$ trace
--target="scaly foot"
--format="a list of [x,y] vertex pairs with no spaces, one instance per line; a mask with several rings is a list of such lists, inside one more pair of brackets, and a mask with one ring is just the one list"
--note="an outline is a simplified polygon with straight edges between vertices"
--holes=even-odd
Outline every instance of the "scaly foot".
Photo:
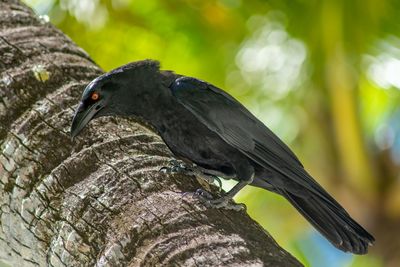
[[180,173],[192,176],[199,178],[207,183],[214,186],[216,181],[220,192],[222,189],[222,183],[220,179],[216,176],[205,173],[198,169],[196,165],[194,164],[191,166],[187,166],[183,161],[175,160],[177,159],[173,159],[169,161],[169,166],[162,167],[159,171],[165,173],[169,174],[176,173]]
[[214,197],[208,192],[202,189],[197,189],[196,192],[192,192],[184,193],[183,197],[184,196],[191,195],[196,198],[197,198],[206,206],[212,208],[232,210],[238,211],[247,209],[245,208],[247,207],[243,204],[238,204],[233,202],[231,198],[224,196],[214,199]]
[[169,165],[163,167],[158,171],[169,174],[176,173],[182,173],[187,174],[188,170],[184,162],[174,159],[173,159],[169,161]]

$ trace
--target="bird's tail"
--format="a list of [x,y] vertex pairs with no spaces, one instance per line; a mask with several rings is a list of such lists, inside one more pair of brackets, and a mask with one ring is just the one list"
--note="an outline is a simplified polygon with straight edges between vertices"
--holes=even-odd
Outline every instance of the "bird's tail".
[[[298,187],[294,194],[287,189],[278,188],[276,187],[271,191],[274,191],[285,197],[312,225],[336,247],[342,251],[349,252],[356,254],[365,254],[368,252],[368,248],[374,241],[374,237],[370,234],[354,220],[350,216],[339,203],[338,203],[320,186],[316,182],[312,180],[313,184],[313,190],[306,188],[300,190],[301,194],[300,195]],[[271,184],[262,186],[261,183],[255,186],[260,186],[265,188],[271,190]],[[315,191],[317,188],[317,194]]]

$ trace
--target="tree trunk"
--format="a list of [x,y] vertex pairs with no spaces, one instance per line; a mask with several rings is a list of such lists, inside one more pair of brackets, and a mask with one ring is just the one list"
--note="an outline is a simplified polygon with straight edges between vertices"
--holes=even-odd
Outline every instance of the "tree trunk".
[[168,163],[172,156],[160,138],[149,129],[129,120],[108,118],[96,120],[73,142],[68,135],[73,109],[85,85],[92,79],[102,73],[85,52],[59,31],[42,19],[33,14],[32,10],[17,1],[0,0],[0,147],[0,215],[1,219],[0,242],[0,261],[13,266],[171,266],[302,266],[294,258],[277,245],[275,241],[255,222],[244,212],[229,211],[206,208],[193,198],[183,198],[181,192],[193,191],[200,187],[195,178],[180,175],[169,175],[159,172],[160,168]]

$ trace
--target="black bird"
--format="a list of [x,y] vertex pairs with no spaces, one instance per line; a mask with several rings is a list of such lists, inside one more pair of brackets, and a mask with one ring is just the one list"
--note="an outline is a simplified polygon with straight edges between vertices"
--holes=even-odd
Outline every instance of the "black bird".
[[176,74],[170,71],[160,71],[158,61],[144,60],[120,67],[93,80],[84,91],[72,123],[71,136],[75,137],[91,119],[106,115],[131,116],[144,120],[153,126],[176,157],[196,165],[197,172],[207,176],[214,175],[238,181],[237,185],[219,199],[210,200],[209,203],[222,207],[238,192],[248,184],[266,189],[283,196],[323,235],[335,246],[341,250],[357,254],[365,254],[374,241],[374,237],[355,221],[350,216],[338,202],[334,199],[311,177],[293,152],[270,130],[233,97],[211,84],[197,79]]

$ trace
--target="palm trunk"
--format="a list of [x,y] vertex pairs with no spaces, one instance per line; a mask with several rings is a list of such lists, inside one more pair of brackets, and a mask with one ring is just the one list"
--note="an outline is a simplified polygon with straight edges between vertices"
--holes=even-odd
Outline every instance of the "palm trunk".
[[155,265],[210,266],[262,266],[300,266],[296,259],[280,248],[266,232],[244,212],[226,211],[206,208],[191,198],[183,198],[180,192],[193,191],[200,186],[195,179],[181,175],[166,175],[158,171],[172,156],[160,138],[147,128],[128,120],[107,118],[95,121],[73,142],[69,137],[69,128],[73,109],[85,85],[92,79],[102,73],[85,52],[54,27],[38,17],[28,8],[18,1],[2,0],[0,4],[0,174],[0,261],[15,266],[151,266]]

